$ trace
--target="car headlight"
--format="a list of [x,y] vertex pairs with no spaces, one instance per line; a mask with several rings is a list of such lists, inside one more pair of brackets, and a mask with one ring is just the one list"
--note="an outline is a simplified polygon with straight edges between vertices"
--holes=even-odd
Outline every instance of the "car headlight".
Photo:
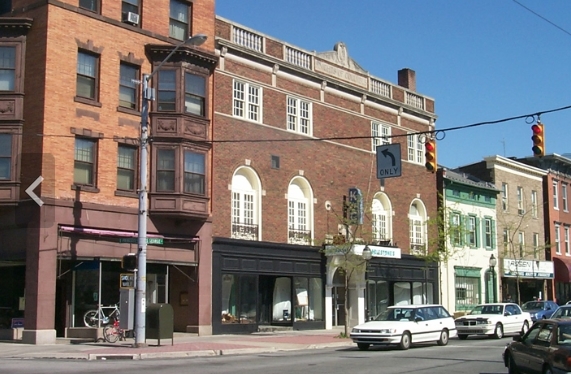
[[358,333],[361,331],[359,329],[353,328],[351,332],[354,333]]
[[389,334],[392,333],[396,333],[397,331],[397,329],[383,329],[379,330],[379,333]]

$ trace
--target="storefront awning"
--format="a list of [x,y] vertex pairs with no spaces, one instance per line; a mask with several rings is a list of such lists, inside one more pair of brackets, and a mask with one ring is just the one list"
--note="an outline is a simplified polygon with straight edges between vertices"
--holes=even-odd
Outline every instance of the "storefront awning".
[[[128,238],[138,238],[138,232],[127,231],[113,230],[107,230],[83,227],[72,226],[64,225],[60,225],[59,228],[60,232],[74,233],[95,236],[105,237]],[[146,236],[148,238],[157,238],[164,239],[165,241],[188,242],[194,242],[198,241],[198,237],[175,237],[165,236],[158,234],[147,233]]]
[[554,277],[556,282],[566,282],[564,283],[570,282],[571,264],[571,259],[565,259],[557,257],[553,257],[555,277]]

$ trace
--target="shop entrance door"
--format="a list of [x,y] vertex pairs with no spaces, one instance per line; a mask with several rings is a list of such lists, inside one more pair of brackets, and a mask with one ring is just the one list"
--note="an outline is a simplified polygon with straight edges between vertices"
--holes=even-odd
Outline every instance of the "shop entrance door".
[[332,289],[333,316],[332,317],[333,326],[344,326],[345,322],[345,286],[333,286]]

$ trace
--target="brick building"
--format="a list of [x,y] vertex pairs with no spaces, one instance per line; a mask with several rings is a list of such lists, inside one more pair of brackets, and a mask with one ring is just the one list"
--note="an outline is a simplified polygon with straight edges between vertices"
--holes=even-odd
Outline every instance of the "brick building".
[[[281,325],[296,328],[325,328],[344,323],[344,303],[349,303],[350,323],[354,325],[365,318],[365,312],[375,314],[392,304],[438,302],[438,278],[435,266],[413,255],[435,249],[435,227],[426,223],[436,215],[437,196],[436,177],[425,169],[424,133],[435,130],[434,100],[416,92],[415,71],[408,69],[398,71],[398,85],[373,76],[352,59],[344,43],[336,43],[333,50],[319,53],[304,50],[217,16],[215,47],[221,59],[215,73],[215,106],[213,136],[213,279],[212,320],[214,333],[255,331],[263,325]],[[349,285],[349,300],[344,300],[345,285],[336,265],[336,256],[323,256],[322,246],[347,230],[342,223],[344,195],[363,204],[363,223],[349,226],[349,237],[358,237],[363,244],[353,249],[359,255],[367,243],[372,249],[373,257],[368,264],[368,271]],[[400,153],[390,153],[397,161],[402,161],[402,176],[377,179],[377,146],[400,146]]]
[[[147,269],[147,303],[169,303],[173,305],[176,331],[211,332],[211,221],[211,157],[213,72],[218,60],[214,48],[214,1],[157,0],[149,2],[137,0],[56,0],[50,1],[10,0],[0,18],[0,262],[4,276],[0,294],[0,306],[8,308],[13,316],[25,316],[24,342],[39,344],[55,342],[56,336],[71,336],[74,329],[84,326],[83,314],[98,304],[110,304],[119,302],[121,257],[129,253],[137,253],[139,166],[139,143],[141,115],[140,79],[158,66],[173,49],[191,35],[202,33],[209,37],[201,46],[182,45],[149,83],[158,90],[150,109],[149,204]],[[24,192],[40,175],[44,181],[34,190],[43,202],[40,206]]]

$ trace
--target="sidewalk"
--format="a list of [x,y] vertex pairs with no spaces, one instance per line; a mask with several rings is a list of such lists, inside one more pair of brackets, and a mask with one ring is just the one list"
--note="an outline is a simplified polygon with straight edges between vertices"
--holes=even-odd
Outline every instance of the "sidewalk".
[[196,357],[238,354],[250,354],[282,351],[316,349],[328,347],[355,347],[351,340],[339,337],[344,327],[327,330],[312,330],[256,333],[244,335],[223,335],[201,336],[194,334],[174,333],[174,339],[161,339],[159,347],[157,340],[147,338],[147,347],[133,348],[134,339],[129,339],[115,344],[90,342],[77,344],[61,338],[56,345],[31,345],[6,341],[0,342],[0,358],[43,359],[83,359],[87,360],[108,359],[140,359]]

